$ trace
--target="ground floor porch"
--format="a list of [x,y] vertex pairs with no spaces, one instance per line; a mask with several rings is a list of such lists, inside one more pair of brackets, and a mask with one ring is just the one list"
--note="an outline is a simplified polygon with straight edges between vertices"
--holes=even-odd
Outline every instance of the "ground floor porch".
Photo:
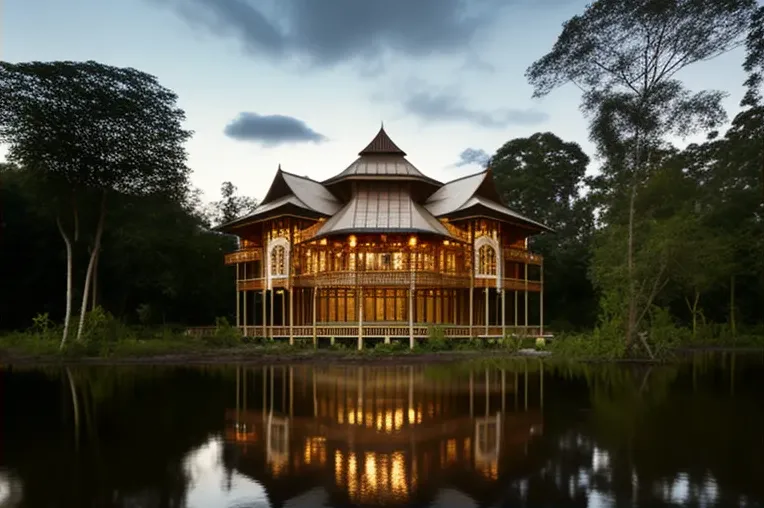
[[[544,335],[543,287],[538,291],[525,291],[490,288],[441,288],[437,289],[365,288],[310,288],[294,287],[257,290],[239,290],[236,299],[236,325],[244,336],[274,339],[312,339],[317,346],[319,339],[336,339],[357,338],[361,348],[364,339],[389,341],[407,339],[412,347],[416,339],[427,339],[435,333],[446,338],[500,338],[512,334],[537,337]],[[191,335],[202,335],[214,333],[215,327],[189,329]]]

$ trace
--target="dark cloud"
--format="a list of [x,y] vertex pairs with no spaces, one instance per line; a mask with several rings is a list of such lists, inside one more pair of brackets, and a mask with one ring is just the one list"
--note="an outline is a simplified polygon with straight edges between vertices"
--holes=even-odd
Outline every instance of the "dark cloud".
[[464,103],[464,99],[457,94],[451,93],[433,93],[420,91],[410,94],[404,101],[404,107],[408,112],[428,121],[460,121],[472,123],[482,127],[491,128],[499,128],[511,125],[533,125],[541,123],[548,119],[548,115],[540,111],[529,109],[499,109],[488,111],[468,108]]
[[459,153],[459,160],[455,164],[456,167],[460,167],[470,165],[477,165],[483,168],[487,167],[489,161],[491,156],[483,149],[468,148]]
[[318,143],[326,140],[325,136],[308,127],[305,122],[296,118],[282,115],[261,115],[249,112],[243,112],[234,120],[226,126],[224,131],[227,136],[240,141],[252,141],[259,142],[265,145],[272,146],[280,144],[310,142]]
[[294,57],[322,67],[353,59],[376,59],[386,52],[397,52],[417,57],[435,54],[461,53],[468,49],[473,38],[496,20],[498,10],[509,3],[505,0],[150,0],[172,7],[188,21],[222,36],[237,39],[248,53],[276,58]]

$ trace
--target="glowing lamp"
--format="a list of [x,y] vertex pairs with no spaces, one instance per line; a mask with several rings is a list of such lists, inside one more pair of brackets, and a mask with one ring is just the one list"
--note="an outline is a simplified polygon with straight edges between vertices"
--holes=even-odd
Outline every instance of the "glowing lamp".
[[443,243],[444,246],[448,246],[450,244],[449,240],[444,240]]
[[349,242],[350,247],[352,248],[356,247],[357,243],[357,240],[355,236],[353,235],[351,235],[348,240]]
[[411,236],[409,239],[409,246],[414,247],[415,247],[417,243],[417,239],[415,236]]

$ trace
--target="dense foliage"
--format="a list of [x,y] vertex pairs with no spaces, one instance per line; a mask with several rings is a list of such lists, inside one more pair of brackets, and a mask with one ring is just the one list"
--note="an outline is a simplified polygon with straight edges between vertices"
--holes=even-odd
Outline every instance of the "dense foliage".
[[[551,226],[556,232],[533,238],[531,248],[545,256],[547,323],[557,334],[594,330],[591,353],[596,356],[655,355],[685,340],[716,344],[761,332],[764,324],[764,109],[762,94],[764,59],[764,9],[751,0],[681,0],[673,2],[598,0],[566,23],[552,50],[529,67],[527,75],[538,97],[570,82],[582,89],[582,105],[597,152],[586,155],[580,146],[546,131],[505,143],[489,160],[499,191],[511,207]],[[0,242],[0,330],[27,328],[36,316],[46,313],[55,322],[63,321],[72,300],[93,309],[99,306],[124,323],[210,325],[219,317],[232,317],[234,298],[233,272],[222,264],[223,254],[236,248],[235,239],[212,231],[211,224],[225,222],[251,210],[255,200],[237,194],[234,184],[223,183],[220,200],[205,206],[189,188],[183,143],[190,134],[180,127],[184,114],[174,105],[175,95],[141,72],[87,63],[5,64],[0,68],[0,136],[10,145],[9,164],[0,165]],[[720,102],[725,91],[690,92],[676,72],[737,47],[744,48],[745,95],[730,124]],[[684,147],[671,145],[671,135],[705,131],[708,141]],[[129,130],[130,144],[120,140]],[[723,135],[711,129],[727,126]],[[83,121],[92,113],[98,122]]]

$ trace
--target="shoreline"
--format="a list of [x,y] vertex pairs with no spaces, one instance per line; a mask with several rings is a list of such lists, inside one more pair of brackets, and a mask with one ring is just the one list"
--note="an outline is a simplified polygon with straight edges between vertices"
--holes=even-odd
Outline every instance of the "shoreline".
[[442,364],[476,360],[549,359],[587,363],[640,364],[660,365],[683,361],[695,353],[719,353],[764,354],[764,348],[750,347],[733,348],[713,347],[679,349],[675,358],[663,359],[631,358],[615,359],[555,357],[549,352],[526,349],[513,352],[497,350],[473,350],[430,352],[397,352],[376,354],[326,350],[286,351],[272,351],[212,350],[189,353],[115,356],[111,357],[70,357],[54,355],[36,355],[22,354],[0,349],[0,364],[7,366],[95,366],[126,365],[165,366],[238,364],[257,365],[290,364],[313,364],[322,365],[333,363],[344,365],[356,365],[361,364],[380,365]]

